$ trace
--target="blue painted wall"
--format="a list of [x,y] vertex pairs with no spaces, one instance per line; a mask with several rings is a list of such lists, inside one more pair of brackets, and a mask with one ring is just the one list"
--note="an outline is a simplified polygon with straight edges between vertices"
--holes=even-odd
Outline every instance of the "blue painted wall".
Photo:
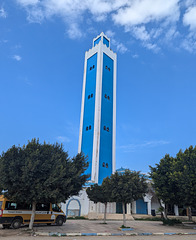
[[103,39],[103,44],[105,44],[108,48],[109,46],[109,42],[104,36]]
[[[98,183],[101,184],[104,178],[111,175],[112,173],[112,149],[113,127],[113,60],[108,56],[104,53],[103,54],[103,68],[102,89],[102,94],[101,113],[101,117],[100,138],[100,143],[99,164],[99,176]],[[107,128],[109,128],[109,131],[107,131]],[[103,128],[105,127],[106,129]]]
[[[92,164],[93,143],[94,123],[95,102],[95,97],[96,81],[97,61],[97,53],[87,60],[86,79],[85,97],[84,102],[84,110],[83,123],[82,138],[82,142],[81,149],[84,154],[88,156],[89,167],[88,168],[85,173],[86,174],[91,174]],[[91,129],[89,129],[89,126],[91,126]],[[88,130],[85,129],[88,127]]]
[[94,46],[100,42],[101,41],[101,37],[97,38],[94,42]]
[[146,201],[145,203],[143,199],[139,199],[137,200],[136,201],[136,213],[139,214],[147,214],[147,205]]

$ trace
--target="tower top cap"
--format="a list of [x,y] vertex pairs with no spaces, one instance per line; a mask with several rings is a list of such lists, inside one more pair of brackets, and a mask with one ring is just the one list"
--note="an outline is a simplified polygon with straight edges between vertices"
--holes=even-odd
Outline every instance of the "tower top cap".
[[104,44],[109,48],[110,48],[110,38],[108,38],[103,32],[95,38],[93,40],[93,46],[94,48],[96,44],[97,45],[99,42],[103,42],[101,43]]

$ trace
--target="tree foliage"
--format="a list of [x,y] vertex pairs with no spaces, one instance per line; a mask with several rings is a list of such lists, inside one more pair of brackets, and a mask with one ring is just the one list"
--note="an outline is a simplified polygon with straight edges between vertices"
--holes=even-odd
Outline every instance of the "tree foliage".
[[111,200],[114,202],[121,202],[123,206],[123,225],[126,226],[125,219],[125,204],[131,203],[132,202],[140,198],[142,198],[147,191],[147,186],[146,179],[140,173],[135,171],[125,170],[125,174],[124,172],[123,174],[116,172],[110,176],[110,183],[112,187]]
[[102,203],[105,205],[104,218],[104,224],[106,221],[107,203],[111,201],[111,190],[112,190],[109,177],[108,177],[104,179],[101,185],[95,184],[88,187],[86,191],[88,195],[89,199],[95,203],[101,202]]
[[[189,207],[196,207],[196,148],[191,146],[183,152],[180,150],[177,154],[175,158],[172,157],[167,154],[159,161],[161,162],[154,167],[150,166],[151,172],[150,174],[152,178],[155,191],[159,199],[161,199],[166,205],[166,209],[168,204],[174,204],[179,205],[177,204],[183,205]],[[166,210],[166,218],[167,216],[167,208]]]
[[142,198],[147,191],[147,186],[146,179],[139,173],[141,172],[131,171],[127,169],[123,174],[116,172],[115,173],[111,175],[110,179],[112,187],[112,192],[111,197],[113,201],[125,203],[125,204],[130,203],[140,198]]
[[111,196],[111,190],[110,181],[109,177],[108,177],[104,179],[101,185],[95,184],[88,187],[86,191],[88,195],[89,199],[95,203],[102,202],[100,203],[105,203],[110,202]]
[[62,145],[57,144],[43,144],[39,143],[39,140],[34,139],[22,147],[13,146],[0,156],[0,190],[7,190],[3,195],[12,201],[23,203],[50,202],[55,203],[60,202],[64,202],[72,195],[78,194],[85,182],[88,176],[83,173],[87,169],[87,164],[83,155],[79,154],[71,159],[68,155],[68,153],[64,151]]
[[176,159],[172,157],[168,154],[167,154],[161,159],[159,164],[156,164],[156,167],[151,167],[150,165],[151,172],[151,176],[153,181],[153,185],[157,196],[160,199],[166,204],[176,204],[181,201],[178,195],[179,191],[179,189],[178,182],[176,181],[178,178],[178,172],[176,172],[175,167],[176,163]]
[[185,206],[192,207],[196,208],[196,145],[193,149],[193,145],[188,148],[184,152],[180,151],[179,152],[176,157],[177,161],[176,162],[176,166],[178,174],[178,184],[180,189],[181,203],[182,205],[182,201]]

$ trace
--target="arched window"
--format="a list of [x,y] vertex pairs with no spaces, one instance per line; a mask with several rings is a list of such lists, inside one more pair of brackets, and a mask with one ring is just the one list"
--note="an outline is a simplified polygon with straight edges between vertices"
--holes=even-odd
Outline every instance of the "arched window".
[[106,163],[106,168],[108,168],[108,163]]
[[88,99],[90,99],[90,95],[88,95]]
[[105,162],[103,162],[102,165],[102,167],[105,167]]
[[91,130],[91,125],[89,125],[89,130]]
[[91,99],[93,96],[93,94],[91,94]]
[[109,127],[107,127],[107,132],[109,132]]
[[104,130],[106,130],[106,126],[104,126]]
[[88,131],[88,125],[86,128],[86,131]]

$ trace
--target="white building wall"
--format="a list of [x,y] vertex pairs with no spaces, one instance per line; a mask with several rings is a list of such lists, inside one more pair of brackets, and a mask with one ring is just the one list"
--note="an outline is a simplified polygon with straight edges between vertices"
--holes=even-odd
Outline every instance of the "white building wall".
[[[78,196],[73,196],[69,198],[66,202],[67,203],[61,203],[61,207],[65,214],[67,214],[67,210],[70,209],[74,209],[76,207],[80,206],[80,216],[87,216],[89,211],[89,200],[85,189],[84,189],[80,191]],[[78,200],[80,203],[80,205],[78,205]]]

